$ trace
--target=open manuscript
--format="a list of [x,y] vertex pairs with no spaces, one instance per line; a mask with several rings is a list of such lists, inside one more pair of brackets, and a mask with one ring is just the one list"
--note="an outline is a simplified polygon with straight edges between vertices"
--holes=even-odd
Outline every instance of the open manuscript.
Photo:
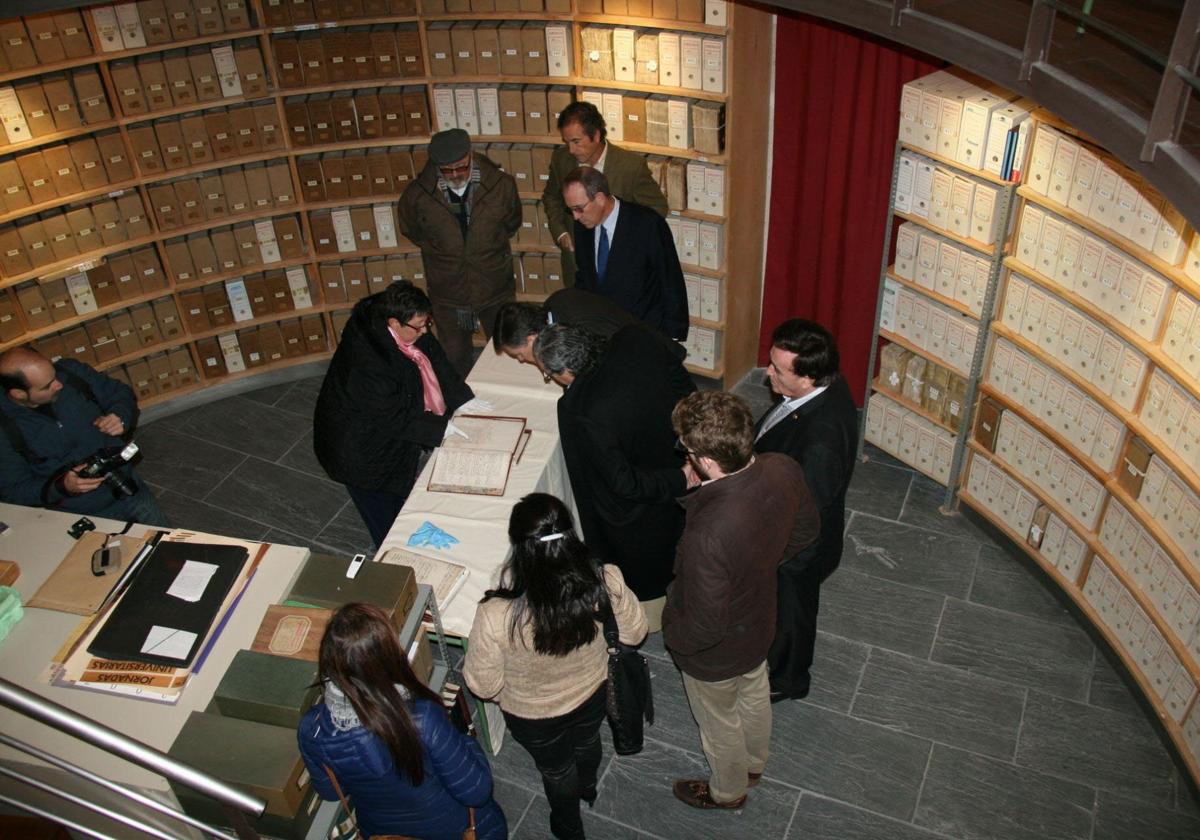
[[428,487],[430,491],[500,496],[504,494],[511,466],[520,456],[529,437],[525,418],[499,416],[459,415],[452,422],[469,436],[450,435],[436,451]]

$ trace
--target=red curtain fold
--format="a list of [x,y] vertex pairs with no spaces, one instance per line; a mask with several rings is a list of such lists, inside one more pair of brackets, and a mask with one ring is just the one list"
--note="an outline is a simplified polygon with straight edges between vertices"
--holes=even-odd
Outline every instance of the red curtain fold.
[[759,364],[766,364],[773,327],[788,317],[804,317],[825,325],[838,340],[843,373],[861,406],[876,303],[902,85],[942,66],[942,62],[896,45],[804,16],[780,14],[777,27],[773,165],[759,354]]

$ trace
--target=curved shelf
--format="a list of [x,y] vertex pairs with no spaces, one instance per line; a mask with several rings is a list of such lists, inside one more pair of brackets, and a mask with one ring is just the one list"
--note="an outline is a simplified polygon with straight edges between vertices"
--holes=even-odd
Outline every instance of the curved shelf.
[[1170,265],[1137,243],[1106,227],[1070,208],[1053,201],[1037,192],[1027,185],[1021,185],[1017,191],[1018,196],[1027,202],[1031,203],[1064,219],[1074,225],[1112,244],[1179,286],[1186,289],[1195,296],[1200,296],[1200,285],[1184,274],[1180,265]]
[[724,368],[722,364],[718,364],[715,368],[711,370],[693,365],[685,362],[684,367],[689,372],[704,378],[719,380],[723,378],[724,374]]
[[259,96],[253,97],[237,96],[197,102],[167,108],[135,115],[124,115],[117,118],[116,123],[122,126],[128,126],[140,123],[163,118],[201,112],[220,107],[248,104],[265,104],[269,101],[273,104],[278,96],[282,93],[278,91],[269,91]]
[[[308,255],[272,263],[262,263],[256,266],[246,267],[242,266],[196,279],[184,281],[174,280],[173,291],[179,292],[192,290],[216,283],[271,271],[282,270],[314,262],[313,258]],[[164,260],[164,271],[170,273],[169,267]]]
[[1172,561],[1185,577],[1193,588],[1200,590],[1200,571],[1185,557],[1173,538],[1165,532],[1162,526],[1142,507],[1140,503],[1113,479],[1105,485],[1105,489],[1114,498],[1119,501],[1170,557]]
[[969,373],[962,370],[948,361],[932,355],[929,351],[918,346],[902,336],[880,328],[877,335],[890,342],[898,344],[908,350],[951,371],[961,377],[969,379]]
[[95,311],[82,315],[77,314],[72,317],[47,326],[27,331],[19,338],[0,343],[0,351],[83,325],[94,319],[146,302],[169,296],[173,293],[170,288],[160,288],[128,299],[122,299],[114,303],[99,307]]
[[939,153],[929,151],[913,144],[901,141],[900,145],[902,149],[927,158],[935,162],[951,168],[965,175],[987,181],[1004,188],[1012,187],[1015,182],[1004,179],[989,171],[981,169],[974,169],[954,159],[945,157]]
[[895,273],[894,265],[887,268],[886,276],[896,282],[923,296],[931,299],[943,305],[971,318],[976,321],[980,321],[980,315],[964,304],[956,299],[947,297],[933,290],[920,285]]
[[647,30],[662,31],[674,31],[721,36],[728,35],[727,27],[694,22],[673,20],[667,21],[651,17],[584,14],[573,15],[574,21],[586,23],[607,24],[624,28],[636,27]]
[[1200,474],[1189,465],[1176,460],[1176,452],[1174,448],[1166,445],[1163,441],[1146,426],[1139,415],[1129,415],[1121,418],[1126,427],[1138,437],[1148,442],[1154,450],[1156,456],[1166,461],[1177,476],[1187,483],[1192,491],[1200,495]]
[[911,412],[918,415],[940,427],[952,435],[958,436],[959,431],[944,421],[939,415],[935,415],[919,404],[902,395],[886,388],[877,377],[872,383],[872,389]]
[[0,145],[0,155],[10,155],[59,141],[69,139],[87,134],[92,134],[109,129],[118,128],[122,123],[120,118],[114,117],[102,122],[82,125],[78,127],[52,133],[14,144]]
[[996,244],[991,245],[966,237],[962,237],[949,230],[934,226],[929,220],[917,215],[898,210],[893,207],[891,211],[895,217],[911,222],[952,241],[970,248],[991,258],[996,254]]
[[1093,462],[1091,458],[1083,453],[1071,442],[1063,438],[1060,433],[1041,418],[1028,413],[1027,409],[988,383],[981,381],[979,385],[980,391],[998,402],[1002,403],[1006,410],[1011,410],[1017,413],[1023,421],[1050,439],[1103,485],[1107,485],[1108,481],[1113,478],[1112,474]]
[[[958,496],[978,514],[1020,548],[1068,594],[1121,660],[1145,696],[1149,700],[1165,729],[1175,743],[1176,748],[1193,774],[1200,774],[1200,764],[1193,758],[1181,728],[1165,709],[1155,688],[1143,673],[1140,664],[1134,660],[1088,600],[1084,597],[1081,589],[1062,575],[1057,568],[1035,551],[1006,524],[963,488]],[[1095,553],[1105,561],[1105,565],[1125,583],[1124,571],[1102,550]],[[1155,620],[1155,626],[1175,651],[1178,640],[1170,627],[1164,628]],[[1194,680],[1198,680],[1196,667],[1185,648],[1181,661]],[[1146,610],[1139,589],[1127,586],[1131,594]],[[1151,609],[1146,612],[1157,616],[1157,608]]]
[[16,81],[30,77],[108,62],[134,58],[154,53],[203,45],[225,40],[254,37],[266,31],[260,27],[230,32],[216,33],[189,39],[109,52],[95,52],[91,55],[47,64],[40,64],[34,69],[27,68],[7,71],[0,73],[0,84]]
[[185,387],[174,390],[166,394],[159,394],[139,400],[139,408],[146,408],[175,399],[184,395],[205,390],[216,384],[248,378],[264,372],[284,369],[306,363],[325,360],[332,357],[332,350],[319,353],[302,355],[281,360],[235,373],[208,379],[201,377],[199,381]]

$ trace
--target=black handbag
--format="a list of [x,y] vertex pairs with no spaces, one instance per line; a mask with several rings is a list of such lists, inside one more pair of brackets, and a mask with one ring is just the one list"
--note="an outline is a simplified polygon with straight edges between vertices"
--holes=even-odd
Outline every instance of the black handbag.
[[606,706],[606,713],[612,732],[615,752],[620,755],[633,755],[643,750],[643,720],[653,725],[654,713],[651,680],[648,662],[634,647],[619,642],[618,627],[606,592],[600,606],[605,639],[609,655]]

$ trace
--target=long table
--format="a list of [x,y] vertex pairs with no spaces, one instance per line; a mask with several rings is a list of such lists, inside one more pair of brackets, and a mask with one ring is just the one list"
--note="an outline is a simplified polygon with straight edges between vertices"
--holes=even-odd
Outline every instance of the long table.
[[485,347],[467,379],[476,396],[492,404],[491,414],[524,417],[532,433],[520,461],[513,465],[504,496],[489,496],[428,491],[433,458],[425,465],[413,490],[375,557],[379,559],[391,548],[407,548],[407,539],[427,521],[460,540],[444,551],[422,546],[410,550],[464,565],[470,571],[467,579],[456,595],[440,608],[443,625],[447,633],[467,637],[473,621],[476,607],[485,590],[495,585],[509,546],[507,531],[509,516],[514,503],[530,492],[545,492],[562,498],[574,512],[574,504],[559,441],[556,404],[563,390],[556,384],[544,383],[539,369],[495,353],[490,346]]
[[[0,677],[91,718],[164,752],[169,748],[192,710],[204,710],[238,649],[249,646],[268,605],[280,601],[310,553],[306,548],[271,544],[199,672],[192,675],[176,704],[160,704],[95,691],[49,685],[41,678],[52,657],[77,628],[83,617],[73,614],[26,607],[25,614],[0,645]],[[0,537],[0,557],[18,562],[22,571],[15,585],[24,603],[31,598],[74,544],[66,529],[79,517],[65,513],[0,503],[0,519],[10,527]],[[108,779],[140,788],[172,803],[166,781],[155,774],[0,707],[0,731],[80,765]],[[21,752],[0,747],[0,764],[21,766],[22,772],[32,772],[60,787],[75,787],[73,778],[41,765]],[[6,778],[0,778],[0,790],[26,802],[42,798]],[[99,531],[118,532],[125,523],[93,517]],[[145,533],[145,526],[135,525],[131,534]],[[179,833],[179,823],[166,823],[174,833]]]

